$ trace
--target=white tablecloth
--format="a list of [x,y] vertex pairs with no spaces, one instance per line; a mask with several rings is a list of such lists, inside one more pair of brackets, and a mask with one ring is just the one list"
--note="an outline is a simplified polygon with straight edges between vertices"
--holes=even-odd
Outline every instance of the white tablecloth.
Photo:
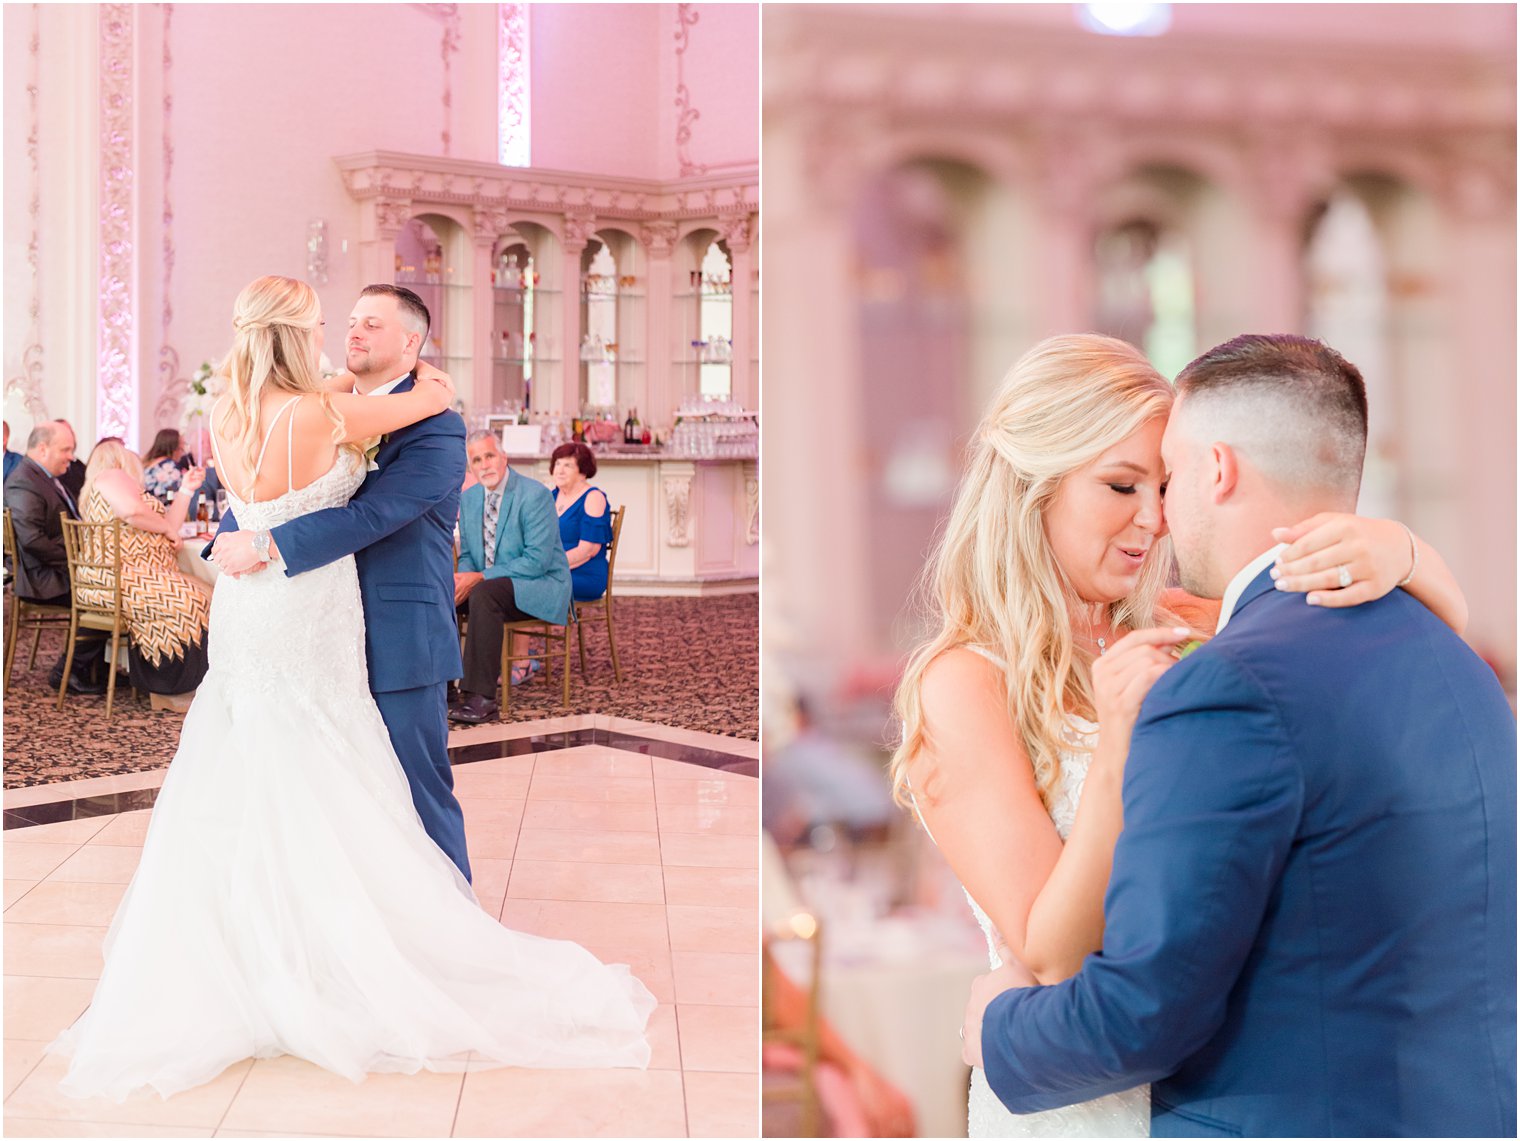
[[215,566],[200,557],[200,553],[204,546],[206,540],[198,538],[186,538],[177,553],[177,561],[180,568],[187,576],[207,587],[209,591],[214,586],[220,572]]

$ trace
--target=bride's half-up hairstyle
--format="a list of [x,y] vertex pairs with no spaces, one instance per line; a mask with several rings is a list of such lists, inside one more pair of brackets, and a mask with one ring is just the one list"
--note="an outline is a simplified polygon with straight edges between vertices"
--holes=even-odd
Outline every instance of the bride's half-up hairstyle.
[[[968,466],[956,493],[951,512],[919,588],[938,632],[912,654],[894,700],[902,735],[891,762],[893,795],[904,806],[909,800],[907,769],[929,742],[920,700],[924,670],[943,652],[956,646],[980,645],[1009,664],[1005,676],[1007,710],[1033,765],[1037,787],[1048,806],[1059,772],[1059,751],[1074,747],[1064,727],[1067,712],[1092,715],[1094,706],[1089,664],[1076,653],[1070,614],[1080,599],[1049,549],[1044,516],[1062,480],[1170,409],[1174,397],[1170,386],[1134,346],[1108,337],[1084,334],[1052,337],[1031,348],[1005,376],[970,445]],[[1171,567],[1171,543],[1163,538],[1152,545],[1134,592],[1110,605],[1113,628],[1157,625],[1157,601]],[[933,797],[932,773],[920,772],[913,794]]]
[[311,348],[311,338],[320,321],[320,303],[315,291],[303,281],[270,274],[254,280],[236,297],[233,313],[233,345],[218,370],[227,380],[227,400],[219,419],[220,437],[239,451],[251,480],[262,442],[259,412],[263,395],[272,389],[293,394],[319,393],[322,409],[334,426],[334,441],[342,440],[344,419],[333,407],[329,395],[323,391]]

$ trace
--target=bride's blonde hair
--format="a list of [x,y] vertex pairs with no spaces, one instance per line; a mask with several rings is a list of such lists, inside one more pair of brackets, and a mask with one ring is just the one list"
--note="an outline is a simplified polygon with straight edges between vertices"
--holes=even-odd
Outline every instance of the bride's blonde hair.
[[267,390],[318,394],[323,411],[332,423],[334,442],[343,440],[344,418],[333,406],[329,394],[323,391],[311,348],[311,337],[320,320],[320,305],[316,292],[303,281],[269,274],[249,283],[237,297],[233,312],[234,343],[217,370],[227,379],[228,404],[221,417],[221,439],[238,448],[251,479],[262,441],[258,416],[262,398]]
[[[1009,370],[978,428],[946,527],[919,586],[940,629],[911,656],[894,701],[902,735],[891,762],[892,792],[900,804],[908,804],[907,766],[930,743],[920,700],[925,669],[945,650],[970,644],[984,647],[1009,664],[1004,676],[1008,712],[1033,765],[1037,787],[1047,806],[1059,773],[1059,752],[1074,747],[1064,731],[1067,712],[1091,713],[1094,707],[1090,669],[1075,653],[1070,613],[1080,599],[1050,550],[1044,516],[1064,477],[1094,460],[1153,419],[1166,416],[1174,399],[1170,386],[1135,347],[1110,337],[1085,334],[1052,337],[1036,345]],[[1172,564],[1169,540],[1153,542],[1134,592],[1110,605],[1113,628],[1157,625],[1157,602]]]

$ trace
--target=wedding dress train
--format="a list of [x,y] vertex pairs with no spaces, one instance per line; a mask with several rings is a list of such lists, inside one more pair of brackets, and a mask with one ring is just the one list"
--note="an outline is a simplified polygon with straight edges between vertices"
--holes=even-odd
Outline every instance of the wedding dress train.
[[[651,1054],[644,1032],[656,1000],[625,965],[605,965],[578,944],[511,931],[481,909],[468,883],[423,829],[367,680],[364,623],[354,559],[349,557],[292,578],[279,565],[217,585],[210,617],[210,668],[185,720],[180,743],[156,803],[137,872],[105,937],[105,965],[91,1006],[49,1049],[73,1057],[62,1089],[72,1096],[102,1095],[119,1101],[143,1086],[167,1095],[206,1082],[242,1058],[293,1054],[358,1082],[366,1072],[464,1069],[466,1063],[545,1067],[646,1067]],[[364,465],[343,452],[332,469],[308,486],[264,502],[233,502],[243,527],[267,528],[309,512],[345,503],[364,479]],[[426,647],[394,646],[391,653],[426,652]]]

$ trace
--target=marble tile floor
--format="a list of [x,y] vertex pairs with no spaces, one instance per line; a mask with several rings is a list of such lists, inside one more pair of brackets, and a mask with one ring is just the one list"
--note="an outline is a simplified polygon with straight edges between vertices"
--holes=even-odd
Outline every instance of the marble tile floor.
[[[604,960],[628,963],[660,1001],[649,1027],[654,1055],[648,1071],[491,1070],[461,1074],[372,1075],[359,1086],[292,1057],[241,1061],[211,1083],[167,1100],[143,1093],[118,1106],[103,1099],[74,1102],[56,1092],[63,1060],[42,1055],[43,1046],[86,1007],[100,971],[102,937],[136,865],[150,813],[145,808],[22,825],[15,792],[34,805],[152,794],[141,773],[118,779],[132,786],[7,791],[4,863],[4,1131],[7,1136],[635,1136],[752,1137],[758,1134],[758,780],[710,763],[718,751],[746,761],[750,742],[624,721],[578,717],[466,730],[451,736],[451,747],[474,752],[495,743],[498,756],[455,764],[456,785],[466,816],[477,893],[483,906],[515,929],[579,941]],[[678,760],[647,744],[660,741],[691,748],[706,764]],[[563,734],[593,730],[621,743],[568,745]],[[523,750],[521,744],[558,733],[557,747]]]

